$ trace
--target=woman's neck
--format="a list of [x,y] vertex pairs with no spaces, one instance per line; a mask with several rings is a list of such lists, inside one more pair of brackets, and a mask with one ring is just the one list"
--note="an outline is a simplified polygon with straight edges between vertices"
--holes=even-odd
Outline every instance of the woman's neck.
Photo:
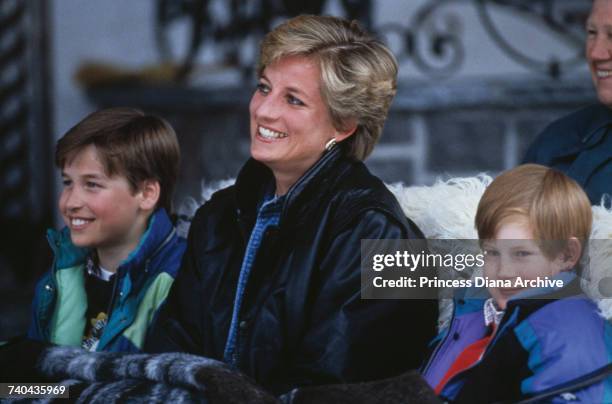
[[277,196],[281,196],[285,195],[288,191],[298,180],[300,176],[293,175],[286,173],[279,173],[275,172],[274,174],[276,186],[275,195]]

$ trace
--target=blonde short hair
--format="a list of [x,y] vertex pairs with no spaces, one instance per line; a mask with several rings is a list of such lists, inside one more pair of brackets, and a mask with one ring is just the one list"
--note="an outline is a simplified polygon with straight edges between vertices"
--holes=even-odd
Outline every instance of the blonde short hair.
[[353,122],[357,124],[356,132],[342,143],[347,142],[349,155],[359,160],[363,160],[371,153],[381,134],[391,102],[396,92],[398,66],[395,58],[388,48],[370,35],[356,22],[329,16],[302,15],[288,20],[266,35],[261,45],[259,62],[257,72],[260,77],[266,67],[284,57],[291,56],[302,56],[311,57],[318,61],[321,74],[321,93],[330,113],[332,121],[337,130],[346,129],[347,125]]
[[[584,242],[588,240],[592,223],[592,211],[589,199],[581,187],[572,179],[558,170],[535,164],[525,164],[505,172],[498,176],[485,191],[478,205],[475,223],[480,239],[492,239],[506,219],[514,215],[524,216],[530,225],[534,238],[540,241],[566,241],[573,236]],[[557,243],[540,244],[545,255],[552,259],[564,246]]]

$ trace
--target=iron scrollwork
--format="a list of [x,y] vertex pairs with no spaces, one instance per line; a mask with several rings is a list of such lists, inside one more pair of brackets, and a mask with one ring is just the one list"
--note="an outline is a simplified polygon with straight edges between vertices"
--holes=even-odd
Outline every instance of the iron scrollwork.
[[[177,79],[183,81],[193,69],[195,59],[202,46],[208,41],[224,44],[223,64],[238,67],[248,75],[253,64],[252,60],[243,61],[241,55],[241,45],[249,38],[258,40],[271,29],[273,23],[278,19],[304,14],[321,14],[327,0],[232,0],[228,1],[204,0],[157,0],[155,32],[158,48],[163,60],[176,62],[181,66]],[[348,18],[361,20],[369,29],[371,23],[371,0],[342,0],[341,3]],[[171,25],[181,21],[188,29],[188,47],[182,55],[177,54],[171,43]]]
[[[478,20],[496,46],[515,62],[529,70],[554,77],[558,77],[583,62],[584,23],[591,3],[585,0],[430,0],[421,5],[410,19],[407,26],[397,22],[374,27],[371,17],[374,0],[341,0],[345,17],[359,20],[371,31],[375,32],[391,46],[400,61],[409,60],[423,74],[435,77],[447,77],[458,71],[466,56],[465,44],[462,38],[464,27],[459,13],[449,11],[450,6],[456,7],[460,3],[472,5],[476,10]],[[241,68],[247,77],[254,61],[241,58],[241,44],[248,38],[260,39],[279,18],[285,18],[303,13],[320,14],[325,6],[327,0],[233,0],[227,1],[205,0],[157,0],[156,35],[160,53],[166,60],[173,60],[182,65],[178,79],[184,79],[192,71],[195,59],[201,47],[210,42],[224,44],[223,64]],[[552,56],[547,59],[538,59],[524,51],[528,44],[517,44],[512,39],[512,33],[505,35],[493,16],[498,13],[509,13],[514,17],[538,26],[555,36],[571,50],[569,57]],[[189,27],[188,46],[183,56],[174,55],[169,39],[169,28],[172,23],[183,18]]]
[[[547,74],[554,78],[558,78],[562,73],[583,63],[584,26],[590,7],[591,2],[582,0],[475,0],[480,20],[490,36],[504,53],[520,64],[534,71]],[[528,55],[509,39],[502,34],[493,20],[491,11],[492,5],[508,9],[524,19],[532,19],[535,24],[540,24],[571,48],[574,52],[571,56],[563,58],[553,56],[546,60],[540,60]]]

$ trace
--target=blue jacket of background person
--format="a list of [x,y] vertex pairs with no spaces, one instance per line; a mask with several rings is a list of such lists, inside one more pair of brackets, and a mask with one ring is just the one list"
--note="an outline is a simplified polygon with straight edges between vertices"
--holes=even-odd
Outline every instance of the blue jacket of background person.
[[[612,325],[601,316],[595,303],[581,293],[578,278],[568,272],[567,286],[552,292],[548,289],[535,289],[523,291],[509,301],[497,332],[478,362],[449,379],[440,393],[441,397],[452,402],[461,403],[516,401],[574,380],[601,368],[612,361]],[[431,386],[435,387],[458,356],[467,346],[484,337],[487,332],[483,314],[484,298],[474,299],[456,299],[451,324],[433,341],[434,349],[422,370],[423,376]],[[612,376],[570,394],[579,402],[598,403],[612,402]],[[566,402],[562,397],[553,397],[551,402]]]
[[[138,246],[117,269],[117,278],[112,297],[112,309],[108,323],[105,327],[96,350],[101,351],[114,351],[137,352],[141,350],[149,327],[166,298],[179,269],[182,256],[186,247],[185,239],[179,237],[169,217],[164,209],[160,208],[151,216],[147,230],[142,237]],[[87,299],[84,282],[86,259],[91,250],[74,246],[71,241],[69,229],[65,227],[62,231],[48,230],[48,239],[55,256],[53,265],[37,284],[32,309],[32,316],[28,333],[29,338],[60,345],[81,346],[86,321]]]
[[599,204],[603,194],[612,194],[612,134],[609,130],[612,126],[612,110],[602,104],[595,104],[584,108],[551,123],[536,139],[529,148],[522,163],[536,163],[558,169],[577,181],[585,190],[590,199],[592,204]]

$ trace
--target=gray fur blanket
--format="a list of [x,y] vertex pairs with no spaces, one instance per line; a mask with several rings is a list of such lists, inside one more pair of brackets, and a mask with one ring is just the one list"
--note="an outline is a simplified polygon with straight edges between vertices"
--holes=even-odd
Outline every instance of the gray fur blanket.
[[[51,379],[63,380],[62,384],[69,386],[70,401],[80,403],[213,403],[255,403],[259,404],[278,403],[277,399],[266,392],[246,376],[219,361],[182,353],[146,354],[102,353],[87,352],[79,348],[63,347],[53,347],[45,350],[39,360],[38,369],[43,375]],[[45,403],[54,401],[49,399],[36,402]]]
[[[248,377],[219,361],[183,353],[141,354],[87,352],[79,348],[67,347],[52,347],[44,350],[38,361],[37,370],[43,376],[51,380],[62,380],[62,384],[69,387],[70,402],[83,403],[183,403],[235,404],[242,403],[265,404],[269,403],[282,404],[357,404],[440,403],[433,392],[414,370],[393,378],[370,382],[298,388],[279,398],[273,397]],[[54,399],[37,399],[36,403],[52,403]],[[12,400],[9,402],[22,402],[26,400]],[[58,403],[67,401],[59,398]]]

